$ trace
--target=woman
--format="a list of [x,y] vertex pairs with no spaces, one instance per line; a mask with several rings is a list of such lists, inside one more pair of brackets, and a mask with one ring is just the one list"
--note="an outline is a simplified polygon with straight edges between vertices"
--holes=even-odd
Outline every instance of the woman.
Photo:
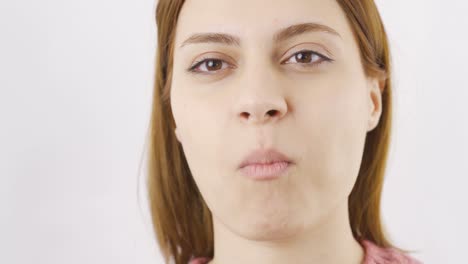
[[165,262],[222,264],[242,263],[420,263],[391,244],[382,226],[380,214],[380,200],[390,139],[391,117],[391,79],[387,36],[373,0],[343,0],[335,1],[313,0],[159,0],[156,12],[158,31],[157,65],[151,128],[148,183],[153,225]]

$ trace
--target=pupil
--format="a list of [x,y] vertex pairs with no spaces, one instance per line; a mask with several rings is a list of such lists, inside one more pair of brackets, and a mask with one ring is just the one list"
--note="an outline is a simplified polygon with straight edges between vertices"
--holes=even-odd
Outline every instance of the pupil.
[[214,69],[214,70],[218,69],[219,64],[220,65],[219,61],[215,60],[211,60],[207,62],[209,70],[210,69]]
[[308,62],[310,59],[311,55],[307,53],[303,52],[296,55],[298,56],[296,57],[299,61],[304,62]]

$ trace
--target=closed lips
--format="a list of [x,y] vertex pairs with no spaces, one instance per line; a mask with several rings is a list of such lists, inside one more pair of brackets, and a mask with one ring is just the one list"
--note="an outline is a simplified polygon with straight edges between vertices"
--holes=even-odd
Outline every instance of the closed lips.
[[243,159],[238,168],[242,168],[249,165],[260,164],[270,164],[278,162],[283,162],[292,163],[292,161],[289,157],[277,150],[273,149],[269,148],[271,149],[258,149],[253,151]]

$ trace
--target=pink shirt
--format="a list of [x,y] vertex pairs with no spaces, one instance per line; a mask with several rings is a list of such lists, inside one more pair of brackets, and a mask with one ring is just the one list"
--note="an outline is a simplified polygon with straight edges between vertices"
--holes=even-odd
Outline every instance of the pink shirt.
[[[372,242],[368,240],[361,240],[361,244],[365,252],[364,260],[362,264],[422,264],[422,262],[407,255],[393,248],[382,248],[378,246]],[[189,264],[206,264],[212,259],[205,257],[192,258],[189,262]]]

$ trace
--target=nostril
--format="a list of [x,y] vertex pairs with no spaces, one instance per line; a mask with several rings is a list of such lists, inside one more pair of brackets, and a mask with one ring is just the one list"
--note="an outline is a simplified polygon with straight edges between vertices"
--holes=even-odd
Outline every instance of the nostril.
[[266,113],[271,116],[275,116],[277,114],[277,110],[271,110]]
[[248,118],[250,114],[246,112],[244,112],[240,115],[243,117]]

